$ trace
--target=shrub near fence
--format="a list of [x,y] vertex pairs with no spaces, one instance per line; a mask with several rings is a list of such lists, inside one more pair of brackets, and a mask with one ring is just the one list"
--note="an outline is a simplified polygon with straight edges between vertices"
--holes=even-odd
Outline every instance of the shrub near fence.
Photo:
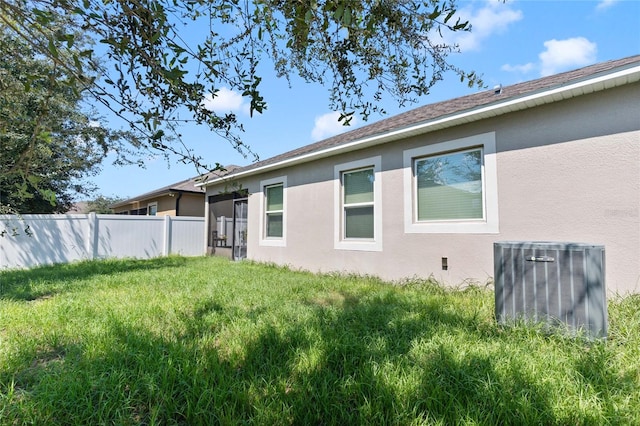
[[194,217],[99,215],[91,213],[84,215],[48,215],[0,216],[0,234],[6,231],[5,235],[0,238],[0,268],[26,268],[44,264],[65,263],[77,260],[132,257],[133,258],[151,258],[173,254],[188,256],[204,255],[204,217]]

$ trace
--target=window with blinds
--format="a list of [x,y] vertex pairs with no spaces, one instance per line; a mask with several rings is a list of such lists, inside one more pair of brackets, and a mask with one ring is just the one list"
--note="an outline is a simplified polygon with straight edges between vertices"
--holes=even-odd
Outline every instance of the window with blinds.
[[488,132],[451,140],[420,146],[403,151],[404,227],[406,233],[469,234],[475,233],[490,234],[499,234],[499,215],[498,202],[496,132]]
[[343,172],[342,176],[343,198],[343,226],[344,238],[349,239],[349,238],[370,239],[374,238],[374,169],[372,167],[353,171]]
[[416,192],[417,221],[471,220],[484,218],[482,170],[483,152],[482,148],[473,148],[466,150],[436,155],[415,159],[414,166],[414,175],[417,188]]

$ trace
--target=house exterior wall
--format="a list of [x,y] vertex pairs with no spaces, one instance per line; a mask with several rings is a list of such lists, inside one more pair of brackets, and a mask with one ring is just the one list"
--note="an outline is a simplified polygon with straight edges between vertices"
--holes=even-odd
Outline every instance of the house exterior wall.
[[175,196],[171,197],[167,195],[167,196],[160,197],[144,201],[141,205],[142,207],[146,206],[155,202],[157,203],[157,216],[175,216],[176,211],[175,210]]
[[175,202],[173,198],[167,195],[143,200],[130,203],[124,206],[121,206],[114,209],[115,214],[127,212],[133,210],[143,209],[141,208],[147,209],[149,204],[157,203],[157,215],[162,216],[166,215],[175,216]]
[[[640,292],[640,116],[637,108],[640,97],[640,83],[630,85],[526,110],[295,166],[271,171],[241,180],[242,185],[249,190],[248,257],[253,260],[271,262],[314,271],[338,271],[377,275],[386,279],[399,280],[412,277],[433,277],[446,284],[457,285],[467,282],[487,283],[493,276],[493,243],[497,241],[553,241],[604,244],[606,252],[606,286],[610,293]],[[406,197],[412,197],[405,185],[406,173],[403,155],[405,151],[435,144],[446,144],[478,135],[492,135],[495,142],[495,170],[497,181],[497,229],[486,232],[408,232],[404,219]],[[381,201],[375,212],[382,215],[381,250],[364,251],[336,248],[334,224],[337,219],[335,166],[377,156],[380,160]],[[287,237],[282,245],[264,245],[261,227],[264,212],[261,182],[285,176],[286,180],[285,228]],[[216,194],[222,187],[210,186],[207,194]],[[442,269],[442,258],[447,258],[448,269]]]
[[124,206],[117,207],[112,209],[115,215],[116,214],[128,214],[129,210],[133,209],[134,208],[132,204]]
[[[176,216],[176,201],[179,194],[172,196],[166,195],[152,198],[118,207],[114,209],[114,213],[117,214],[148,207],[149,204],[157,203],[157,216]],[[184,193],[180,200],[180,216],[204,217],[204,194],[197,194]]]
[[[204,194],[196,194],[184,193],[180,199],[179,212],[180,216],[204,217],[205,211]],[[173,207],[175,210],[175,202]]]

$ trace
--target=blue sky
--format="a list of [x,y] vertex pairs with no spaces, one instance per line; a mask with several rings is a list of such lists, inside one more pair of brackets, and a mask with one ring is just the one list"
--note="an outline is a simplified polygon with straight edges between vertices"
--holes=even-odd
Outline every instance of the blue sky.
[[[498,84],[508,85],[609,60],[640,54],[640,0],[534,0],[509,0],[505,3],[497,0],[459,0],[460,16],[471,21],[473,32],[447,39],[460,45],[461,53],[450,55],[452,64],[480,73],[488,89]],[[291,86],[284,80],[265,75],[261,87],[269,108],[262,114],[249,117],[247,100],[226,88],[221,90],[210,106],[220,113],[233,111],[244,124],[243,140],[262,160],[350,129],[337,122],[338,114],[328,110],[328,91],[323,87],[293,80]],[[193,165],[169,163],[161,156],[147,158],[145,169],[134,166],[113,166],[107,159],[100,174],[90,180],[99,187],[98,194],[128,198],[195,176],[197,172]],[[226,141],[202,127],[181,128],[185,142],[209,163],[248,165],[253,159],[243,157]],[[384,99],[383,104],[388,116],[423,105],[473,93],[479,89],[470,89],[454,75],[450,75],[417,103],[400,109],[391,97]],[[365,125],[386,117],[372,115],[367,123],[356,121],[351,127]]]

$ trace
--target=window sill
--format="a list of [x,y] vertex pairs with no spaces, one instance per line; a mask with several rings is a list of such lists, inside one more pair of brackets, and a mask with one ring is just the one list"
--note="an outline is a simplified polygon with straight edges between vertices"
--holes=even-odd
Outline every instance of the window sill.
[[364,240],[343,240],[335,242],[334,248],[338,250],[363,251],[382,251],[382,241]]
[[447,233],[454,234],[452,233],[487,234],[498,234],[499,230],[498,223],[486,222],[434,222],[424,223],[422,222],[405,224],[405,233]]
[[283,247],[286,247],[286,240],[282,239],[261,239],[259,243],[260,246]]

